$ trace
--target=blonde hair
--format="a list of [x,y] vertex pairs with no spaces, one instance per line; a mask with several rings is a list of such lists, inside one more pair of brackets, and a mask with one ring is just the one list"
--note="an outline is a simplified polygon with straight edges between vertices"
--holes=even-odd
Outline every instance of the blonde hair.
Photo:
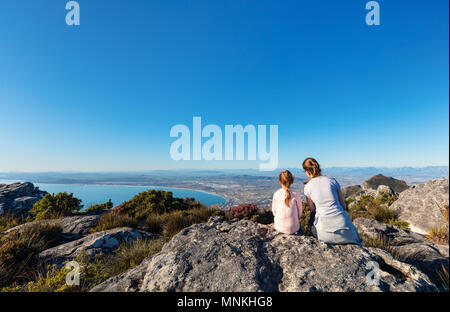
[[319,164],[314,158],[310,157],[307,157],[303,162],[302,166],[304,170],[312,175],[312,177],[308,179],[305,183],[306,184],[313,178],[320,176],[321,176],[321,169]]
[[293,184],[294,180],[294,178],[291,172],[287,170],[283,170],[279,175],[279,181],[282,185],[286,187],[286,195],[285,202],[286,206],[289,206],[289,200],[291,199],[291,195],[289,189],[292,184]]

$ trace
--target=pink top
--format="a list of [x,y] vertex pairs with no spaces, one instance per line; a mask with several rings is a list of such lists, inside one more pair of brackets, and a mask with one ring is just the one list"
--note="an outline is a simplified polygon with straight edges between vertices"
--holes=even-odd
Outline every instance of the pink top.
[[300,195],[297,192],[290,190],[291,198],[289,201],[289,206],[286,206],[284,202],[286,197],[286,193],[285,189],[281,188],[275,192],[273,196],[272,209],[274,217],[274,228],[278,231],[287,234],[292,234],[298,231],[300,228],[299,220],[302,214],[302,203]]

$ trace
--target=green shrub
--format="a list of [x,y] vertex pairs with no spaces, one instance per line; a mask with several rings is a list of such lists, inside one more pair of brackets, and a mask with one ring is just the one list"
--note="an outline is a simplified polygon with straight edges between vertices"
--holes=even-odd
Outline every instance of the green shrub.
[[136,195],[129,201],[125,202],[113,209],[119,214],[127,214],[139,219],[144,219],[153,213],[161,214],[181,210],[186,210],[192,208],[197,208],[201,206],[201,204],[192,198],[188,198],[182,199],[173,197],[173,193],[160,190],[149,190]]
[[138,220],[131,216],[125,214],[121,215],[111,212],[110,212],[101,216],[96,226],[90,229],[90,233],[93,233],[121,227],[129,227],[136,228],[138,225]]
[[110,198],[106,203],[100,204],[96,204],[91,206],[85,210],[79,212],[79,214],[85,214],[99,212],[105,210],[109,210],[113,208],[113,204]]
[[24,218],[21,216],[17,216],[13,214],[1,214],[0,217],[0,232],[3,232],[9,230],[9,229],[24,223],[26,222]]
[[272,211],[269,209],[265,209],[263,210],[258,210],[255,215],[253,215],[250,219],[251,221],[266,225],[274,222],[274,217]]
[[353,220],[359,217],[374,219],[380,222],[385,223],[399,227],[406,230],[409,230],[409,224],[405,221],[400,220],[396,212],[389,207],[397,197],[393,195],[383,193],[375,199],[372,195],[363,195],[360,199],[349,202],[348,206],[348,212],[351,219]]
[[73,196],[73,192],[69,194],[65,192],[64,193],[52,194],[46,194],[40,202],[35,203],[31,211],[35,216],[35,220],[50,219],[60,218],[65,216],[69,216],[79,211],[83,206],[79,204],[81,204],[81,200]]

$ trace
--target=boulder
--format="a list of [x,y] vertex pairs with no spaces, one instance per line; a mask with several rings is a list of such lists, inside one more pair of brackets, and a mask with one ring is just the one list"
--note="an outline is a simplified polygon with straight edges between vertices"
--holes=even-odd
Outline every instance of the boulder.
[[22,224],[12,228],[8,230],[3,233],[4,235],[8,234],[13,231],[22,230],[28,227],[36,224],[51,223],[60,225],[62,229],[62,234],[69,236],[71,235],[75,237],[78,236],[83,236],[89,234],[89,229],[96,226],[101,215],[88,215],[84,216],[82,215],[80,216],[71,216],[58,219],[44,220],[40,220]]
[[73,260],[82,252],[91,259],[98,253],[108,254],[118,247],[120,244],[130,242],[140,238],[153,238],[158,236],[128,227],[123,227],[94,233],[80,239],[64,244],[45,250],[39,254],[39,258],[45,263],[55,263],[60,266],[65,260]]
[[432,228],[436,227],[445,226],[447,222],[444,217],[442,211],[446,205],[449,205],[449,177],[429,181],[424,184],[414,185],[400,194],[398,199],[392,204],[391,208],[397,212],[400,219],[409,222],[412,231],[425,235],[429,233]]
[[15,214],[26,214],[32,208],[35,203],[43,198],[47,192],[39,190],[39,188],[34,186],[31,182],[26,182],[24,183],[14,183],[9,185],[3,184],[0,185],[0,214],[8,213]]
[[342,191],[344,198],[352,198],[363,194],[364,192],[364,191],[360,185],[354,185],[350,186],[342,188]]
[[395,195],[405,190],[405,184],[408,189],[406,182],[392,178],[384,176],[380,174],[375,176],[364,182],[362,186],[360,185],[355,185],[349,186],[342,188],[342,191],[344,198],[348,198],[359,199],[363,196],[370,195],[376,198],[382,194]]
[[358,218],[353,221],[360,234],[373,238],[379,237],[381,234],[389,245],[389,250],[394,258],[402,262],[410,264],[416,267],[426,274],[431,280],[443,290],[442,283],[439,273],[442,271],[442,266],[444,266],[448,272],[449,267],[448,250],[448,246],[442,246],[436,245],[430,242],[424,237],[418,234],[376,221],[377,220],[362,218]]
[[[401,262],[379,249],[372,249],[354,245],[331,245],[321,244],[314,237],[287,235],[275,231],[269,226],[249,221],[232,222],[223,220],[219,217],[213,217],[206,223],[193,225],[181,231],[158,253],[148,258],[140,265],[117,277],[112,278],[95,287],[90,291],[147,291],[151,292],[184,291],[276,291],[294,292],[303,291],[333,291],[337,292],[358,291],[433,291],[438,290],[423,272],[409,264]],[[376,283],[371,278],[375,273],[378,278]]]

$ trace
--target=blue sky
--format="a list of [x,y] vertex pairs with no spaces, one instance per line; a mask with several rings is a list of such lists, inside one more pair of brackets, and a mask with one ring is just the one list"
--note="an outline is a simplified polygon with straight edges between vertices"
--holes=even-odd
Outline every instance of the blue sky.
[[381,26],[365,25],[365,1],[284,1],[250,0],[242,1],[168,0],[79,0],[81,11],[81,26],[73,27],[65,25],[65,0],[2,0],[0,6],[0,171],[103,171],[188,168],[257,168],[258,161],[173,161],[168,151],[174,139],[169,137],[171,127],[177,124],[192,126],[192,116],[201,116],[204,124],[279,125],[279,167],[298,167],[305,156],[315,156],[325,166],[411,166],[448,165],[449,151],[449,40],[448,0],[414,1],[398,0],[380,1]]

